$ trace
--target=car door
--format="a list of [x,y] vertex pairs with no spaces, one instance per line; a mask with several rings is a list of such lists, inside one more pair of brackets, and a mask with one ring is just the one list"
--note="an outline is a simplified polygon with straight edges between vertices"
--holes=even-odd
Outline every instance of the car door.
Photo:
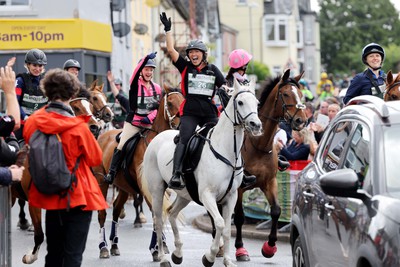
[[[355,123],[350,121],[337,121],[331,126],[321,142],[315,161],[317,164],[316,173],[317,171],[317,178],[314,183],[310,184],[308,193],[313,195],[308,199],[312,204],[311,217],[309,222],[312,226],[309,231],[309,243],[313,248],[309,251],[311,262],[311,266],[344,266],[345,260],[341,257],[342,253],[340,238],[340,230],[338,233],[338,220],[337,215],[342,215],[343,209],[340,202],[333,197],[326,195],[319,186],[319,177],[325,173],[336,170],[342,166],[344,161],[347,149],[351,140],[350,136],[353,134]],[[337,213],[332,212],[337,211]]]

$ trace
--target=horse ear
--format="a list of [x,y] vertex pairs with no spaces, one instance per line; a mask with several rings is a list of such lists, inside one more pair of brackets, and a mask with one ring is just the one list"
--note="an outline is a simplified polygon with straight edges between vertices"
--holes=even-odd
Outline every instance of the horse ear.
[[294,77],[294,78],[298,83],[299,81],[303,76],[304,74],[304,69],[300,74]]
[[234,91],[233,89],[233,94],[235,94],[239,92],[241,88],[241,86],[237,79],[235,77],[234,79],[234,83],[233,87]]
[[166,93],[167,95],[170,91],[170,87],[171,88],[168,84],[164,82],[163,85],[164,90]]
[[286,69],[284,72],[283,76],[281,78],[282,81],[285,81],[289,79],[290,73],[290,69]]
[[99,86],[98,90],[101,92],[103,92],[104,84],[104,83],[100,86]]
[[391,85],[393,82],[393,75],[391,70],[389,70],[387,74],[386,84],[389,85]]
[[250,92],[251,91],[254,95],[255,93],[256,82],[252,79],[250,79],[249,88]]
[[94,89],[97,84],[97,79],[93,81],[90,86],[90,89]]

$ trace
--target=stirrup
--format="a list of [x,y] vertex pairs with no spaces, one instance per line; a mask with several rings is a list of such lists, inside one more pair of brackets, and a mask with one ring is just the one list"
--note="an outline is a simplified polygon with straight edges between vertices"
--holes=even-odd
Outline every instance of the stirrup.
[[252,175],[248,175],[244,174],[243,177],[242,182],[240,186],[243,189],[251,186],[255,184],[257,180],[256,181],[256,176]]
[[171,189],[180,190],[184,188],[185,187],[185,183],[184,183],[182,178],[181,177],[177,177],[174,175],[175,176],[171,178],[168,184],[168,187]]

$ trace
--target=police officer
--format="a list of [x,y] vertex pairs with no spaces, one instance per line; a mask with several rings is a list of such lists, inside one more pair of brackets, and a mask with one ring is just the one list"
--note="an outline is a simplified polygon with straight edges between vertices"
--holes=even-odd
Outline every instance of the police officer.
[[355,76],[350,83],[350,85],[343,100],[344,104],[346,104],[354,97],[362,95],[373,95],[378,97],[383,98],[383,93],[385,89],[385,85],[386,75],[383,70],[381,70],[384,61],[385,55],[385,51],[379,44],[375,43],[370,43],[363,48],[362,53],[362,62],[368,67],[365,71],[356,75]]
[[38,49],[31,49],[26,53],[25,58],[25,67],[28,72],[18,74],[16,80],[16,93],[18,102],[20,107],[21,121],[21,128],[17,131],[15,133],[18,140],[23,140],[22,133],[24,123],[27,118],[35,111],[46,105],[49,99],[44,95],[42,91],[39,87],[40,81],[44,75],[44,68],[47,63],[47,58],[44,52]]

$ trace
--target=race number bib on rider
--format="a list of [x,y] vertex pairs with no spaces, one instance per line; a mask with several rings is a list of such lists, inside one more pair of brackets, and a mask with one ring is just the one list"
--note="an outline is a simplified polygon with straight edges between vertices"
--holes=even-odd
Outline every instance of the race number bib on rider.
[[215,83],[215,76],[206,75],[200,74],[195,75],[195,78],[192,73],[189,73],[188,78],[188,93],[190,94],[194,94],[207,96],[211,97],[213,94],[214,87]]

